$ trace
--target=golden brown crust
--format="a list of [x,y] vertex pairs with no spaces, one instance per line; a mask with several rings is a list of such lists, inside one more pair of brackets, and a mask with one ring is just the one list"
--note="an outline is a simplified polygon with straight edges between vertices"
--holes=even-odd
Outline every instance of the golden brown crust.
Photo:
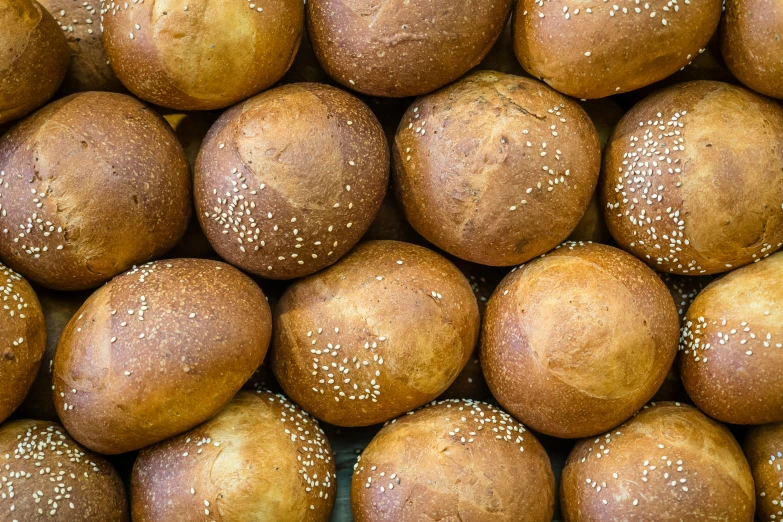
[[680,84],[652,95],[635,106],[619,123],[607,148],[600,188],[607,226],[618,244],[658,270],[685,275],[703,275],[728,271],[769,255],[783,245],[783,108],[745,89],[718,82],[700,81]]
[[55,403],[59,415],[69,432],[84,445],[101,453],[114,454],[141,448],[185,431],[215,415],[244,384],[264,359],[271,333],[271,314],[263,293],[249,278],[229,265],[213,261],[190,259],[150,262],[114,279],[93,294],[69,323],[61,337],[55,357],[53,378]]
[[755,504],[753,480],[748,465],[736,440],[724,426],[708,418],[695,408],[677,403],[653,403],[617,429],[595,438],[579,442],[569,456],[563,471],[560,490],[561,508],[564,522],[638,522],[654,520],[664,522],[682,521],[705,522],[716,520],[731,522],[752,522]]
[[558,91],[577,98],[600,98],[640,88],[669,76],[688,64],[707,43],[717,27],[721,12],[721,0],[695,0],[673,7],[669,0],[649,0],[643,3],[623,2],[604,2],[576,6],[564,0],[519,0],[516,5],[514,24],[514,45],[516,54],[523,67],[533,76],[541,79]]
[[299,45],[304,27],[304,6],[302,0],[267,0],[262,7],[246,0],[158,0],[153,2],[104,2],[103,41],[113,69],[126,87],[141,98],[161,106],[184,110],[206,110],[226,107],[245,99],[269,87],[281,78],[291,65]]
[[388,422],[365,449],[354,468],[351,491],[352,510],[356,522],[419,522],[425,520],[487,522],[548,522],[553,519],[555,483],[548,456],[536,438],[508,414],[489,404],[467,400],[449,400],[435,403]]
[[275,329],[271,359],[271,367],[279,383],[293,400],[319,419],[341,426],[364,426],[386,421],[434,399],[450,385],[468,361],[478,336],[479,322],[478,306],[470,286],[458,269],[442,257],[422,247],[393,241],[363,242],[331,268],[291,284],[275,310]]
[[756,516],[761,522],[778,521],[783,514],[783,423],[778,423],[752,427],[749,431],[744,442],[743,449],[748,460],[755,484],[756,494]]
[[388,181],[389,154],[382,128],[369,108],[354,96],[331,86],[304,83],[283,86],[266,92],[230,109],[214,125],[205,139],[197,160],[195,180],[196,209],[202,226],[213,247],[227,261],[255,274],[271,279],[288,279],[309,275],[335,262],[355,245],[373,221],[383,198]]
[[486,0],[479,2],[468,0],[433,0],[425,2],[412,2],[408,0],[309,0],[307,4],[307,25],[313,49],[320,63],[329,75],[345,87],[373,96],[402,97],[426,94],[457,79],[479,63],[487,54],[501,33],[511,12],[513,0]]
[[156,522],[168,520],[183,522],[210,520],[233,522],[249,520],[315,522],[328,522],[336,492],[336,471],[329,442],[315,420],[284,397],[266,392],[255,393],[241,392],[214,418],[190,431],[143,450],[134,465],[132,481],[132,513],[134,522]]
[[510,266],[524,262],[553,248],[568,236],[582,217],[596,185],[600,168],[600,148],[595,128],[585,112],[577,104],[535,80],[499,73],[482,71],[474,73],[448,87],[416,101],[402,119],[394,144],[394,183],[401,206],[412,226],[429,241],[446,251],[468,261],[494,266]]
[[0,7],[0,56],[0,124],[19,118],[46,103],[58,89],[64,78],[70,62],[70,51],[62,31],[49,13],[36,0],[4,0]]
[[536,431],[564,438],[590,436],[615,426],[627,419],[652,397],[663,381],[675,357],[679,325],[677,314],[669,292],[654,272],[632,256],[616,248],[594,244],[567,243],[552,252],[513,271],[498,287],[489,302],[482,331],[481,360],[487,382],[495,397],[503,407]]

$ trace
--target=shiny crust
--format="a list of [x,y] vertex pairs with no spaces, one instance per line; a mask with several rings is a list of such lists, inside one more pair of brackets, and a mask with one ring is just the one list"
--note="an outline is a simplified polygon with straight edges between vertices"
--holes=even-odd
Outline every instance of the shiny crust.
[[762,522],[778,521],[783,514],[783,468],[783,423],[777,423],[752,427],[746,436],[743,447],[751,469],[756,489],[756,516]]

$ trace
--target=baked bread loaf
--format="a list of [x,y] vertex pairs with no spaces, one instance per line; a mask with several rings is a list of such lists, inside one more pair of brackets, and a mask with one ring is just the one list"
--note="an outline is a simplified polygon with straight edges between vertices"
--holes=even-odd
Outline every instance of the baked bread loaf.
[[0,263],[0,423],[6,419],[23,401],[38,371],[46,344],[46,328],[41,306],[32,288],[21,276]]
[[0,231],[0,255],[7,264],[37,284],[57,290],[77,290],[95,287],[134,265],[160,256],[172,247],[183,234],[191,212],[189,171],[182,148],[168,125],[155,113],[133,98],[116,93],[90,92],[69,96],[50,104],[25,120],[0,139]]
[[755,484],[756,494],[756,517],[763,522],[780,520],[783,515],[783,471],[781,467],[781,459],[783,459],[783,423],[777,423],[751,427],[744,441],[743,449],[748,460]]
[[725,272],[769,255],[783,245],[783,108],[745,89],[718,82],[699,81],[680,84],[652,95],[635,106],[619,123],[606,150],[601,189],[607,226],[619,245],[660,271],[686,275],[701,275]]
[[128,522],[128,509],[124,486],[117,473],[107,460],[84,449],[57,423],[31,420],[17,420],[0,426],[0,510],[3,521],[26,521],[44,520],[56,522]]
[[481,364],[490,389],[500,405],[535,431],[563,438],[591,436],[616,426],[630,417],[652,397],[663,382],[676,354],[679,325],[676,309],[668,290],[655,273],[631,255],[612,247],[595,244],[565,243],[554,251],[514,270],[499,285],[488,304],[482,329]]
[[151,2],[106,2],[103,17],[103,42],[113,69],[124,85],[138,97],[161,106],[183,110],[208,110],[230,106],[271,86],[283,76],[290,66],[298,49],[304,27],[304,6],[302,0],[267,0],[261,5],[243,0],[222,0],[216,3],[205,0],[167,0]]
[[228,522],[255,520],[311,522],[328,522],[336,492],[336,478],[335,465],[329,443],[317,422],[283,396],[270,393],[241,392],[214,418],[185,433],[141,451],[133,469],[131,493],[132,517],[134,522],[217,520]]
[[332,264],[355,245],[373,221],[385,192],[388,181],[389,153],[381,126],[368,107],[352,95],[331,86],[304,83],[283,86],[254,97],[224,113],[207,135],[198,158],[195,175],[196,208],[203,230],[218,254],[234,265],[265,278],[288,279],[305,276]]
[[383,422],[431,401],[448,388],[468,361],[478,336],[479,315],[475,297],[468,282],[456,267],[437,254],[422,247],[394,241],[364,242],[332,267],[292,284],[283,296],[275,311],[275,327],[270,362],[274,375],[289,397],[318,419],[340,426],[366,426]]
[[482,71],[474,73],[439,91],[416,101],[402,119],[394,144],[394,181],[398,199],[409,222],[426,239],[449,253],[471,262],[494,266],[510,266],[524,262],[553,248],[571,233],[584,213],[596,185],[600,168],[600,148],[595,128],[587,115],[577,104],[535,80],[499,73]]
[[0,25],[3,29],[0,33],[0,124],[19,118],[41,106],[54,95],[65,77],[70,61],[70,51],[62,31],[49,13],[36,0],[4,0],[0,6]]
[[642,3],[598,3],[587,6],[570,4],[565,0],[519,0],[516,5],[514,24],[514,46],[517,57],[526,71],[562,93],[578,98],[588,99],[601,98],[643,87],[673,74],[693,60],[710,39],[717,28],[721,12],[721,0],[700,0],[674,5],[667,0],[652,0]]
[[462,520],[474,522],[550,522],[553,518],[555,481],[548,456],[534,435],[526,431],[523,425],[501,410],[486,403],[467,400],[450,400],[435,403],[387,423],[365,449],[354,468],[351,489],[352,511],[356,522],[418,522],[424,520]]
[[778,253],[761,262],[736,270],[713,282],[700,293],[688,310],[684,322],[680,344],[680,373],[689,396],[702,411],[719,420],[735,424],[758,424],[783,421],[783,381],[779,378],[783,369],[783,253]]
[[411,2],[407,0],[385,0],[378,2],[346,2],[342,0],[308,0],[307,5],[307,27],[312,46],[318,60],[328,74],[345,87],[373,96],[396,97],[416,96],[431,92],[457,79],[481,62],[490,50],[505,26],[511,12],[513,0],[489,0],[478,2],[467,0],[431,0],[427,2]]
[[740,447],[729,431],[691,406],[664,402],[650,405],[617,429],[595,438],[579,442],[570,454],[562,473],[560,493],[563,522],[637,522],[655,520],[686,520],[693,522],[720,520],[736,522],[752,522],[755,503],[753,477]]
[[183,432],[212,417],[232,398],[262,362],[271,336],[271,315],[264,294],[252,280],[231,266],[214,261],[191,259],[178,259],[148,263],[117,277],[92,295],[66,327],[61,336],[54,362],[53,389],[56,408],[65,427],[84,446],[104,454],[116,454],[141,448]]

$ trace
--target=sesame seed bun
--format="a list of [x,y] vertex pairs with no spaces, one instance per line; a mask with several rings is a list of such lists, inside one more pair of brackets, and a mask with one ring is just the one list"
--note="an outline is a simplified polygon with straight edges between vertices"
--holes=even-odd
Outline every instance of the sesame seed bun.
[[756,517],[763,522],[780,520],[783,514],[783,423],[777,423],[753,427],[749,430],[744,443],[743,448],[751,469],[756,488]]
[[686,275],[700,275],[724,272],[764,257],[783,246],[783,109],[773,102],[745,89],[718,82],[699,81],[680,84],[652,95],[635,106],[619,123],[605,153],[601,192],[607,226],[619,245],[660,271]]
[[382,128],[369,108],[354,96],[331,86],[304,83],[283,86],[261,94],[225,112],[209,132],[200,151],[195,172],[196,209],[203,229],[212,246],[224,259],[246,271],[271,279],[290,279],[311,274],[335,262],[356,244],[375,218],[388,184],[389,152]]
[[351,490],[352,511],[356,522],[418,522],[424,520],[462,520],[474,522],[550,522],[553,518],[555,481],[548,456],[536,438],[508,414],[489,404],[467,400],[449,400],[435,403],[388,422],[365,449],[354,468]]
[[317,418],[339,426],[367,426],[388,420],[434,399],[448,388],[468,361],[478,336],[479,315],[475,297],[468,282],[456,267],[437,254],[422,247],[394,241],[373,241],[363,243],[330,268],[293,283],[282,297],[275,311],[275,330],[270,364],[276,378],[289,397]]
[[25,522],[37,520],[45,520],[55,522],[128,522],[128,509],[124,486],[117,473],[107,460],[84,449],[57,423],[31,420],[17,420],[3,425],[0,429],[0,510],[3,520]]
[[753,480],[746,460],[736,440],[724,426],[710,419],[691,406],[667,402],[651,404],[617,429],[595,438],[579,442],[569,456],[561,478],[561,508],[564,522],[637,522],[653,520],[687,520],[693,522],[720,520],[736,522],[752,522],[755,504]]
[[55,357],[53,378],[55,405],[65,427],[79,442],[99,453],[115,454],[141,448],[185,431],[215,415],[245,383],[264,359],[271,333],[271,314],[263,293],[251,279],[229,265],[213,261],[192,259],[177,259],[146,264],[117,277],[93,294],[66,327],[61,337]]
[[132,486],[132,517],[134,522],[154,522],[166,520],[216,520],[229,521],[254,520],[312,522],[328,522],[336,495],[336,470],[329,443],[317,422],[283,396],[265,392],[257,393],[241,392],[214,418],[188,432],[141,451],[133,469]]
[[554,251],[511,272],[497,288],[488,304],[482,331],[481,362],[488,385],[498,402],[513,415],[538,432],[565,438],[591,436],[620,424],[645,404],[660,387],[675,357],[680,320],[670,294],[658,276],[634,257],[616,248],[595,244],[566,243]]
[[216,2],[205,0],[161,0],[154,2],[108,2],[102,16],[104,45],[113,69],[124,85],[138,97],[161,106],[183,110],[206,110],[226,107],[245,99],[271,86],[281,78],[291,65],[299,45],[304,26],[304,6],[302,0],[267,0],[262,7],[243,0],[223,0]]
[[457,79],[482,61],[502,32],[511,11],[513,0],[489,0],[478,2],[467,0],[433,0],[426,2],[411,2],[407,0],[358,1],[348,2],[341,0],[308,0],[307,5],[307,26],[314,52],[325,71],[343,86],[373,96],[400,97],[421,95],[435,90]]
[[783,421],[783,381],[779,378],[783,368],[783,253],[777,253],[767,259],[732,272],[713,282],[698,295],[688,310],[684,322],[680,344],[680,373],[689,396],[702,411],[719,420],[736,424],[758,424]]
[[721,12],[721,0],[700,0],[677,5],[675,10],[666,1],[657,0],[636,4],[598,3],[585,8],[576,7],[563,0],[519,0],[516,5],[514,24],[514,48],[521,65],[533,76],[541,79],[556,90],[578,98],[600,98],[644,87],[676,72],[694,59],[716,30]]
[[571,233],[584,213],[596,185],[600,167],[600,148],[595,128],[585,112],[577,104],[535,80],[499,73],[481,71],[474,73],[439,91],[416,101],[402,119],[394,144],[394,181],[398,199],[408,220],[421,235],[440,248],[465,260],[490,266],[510,266],[524,262],[553,248]]
[[70,51],[62,31],[49,13],[35,0],[4,0],[0,6],[0,25],[3,29],[0,33],[0,124],[19,118],[41,106],[54,95],[65,77],[70,61]]

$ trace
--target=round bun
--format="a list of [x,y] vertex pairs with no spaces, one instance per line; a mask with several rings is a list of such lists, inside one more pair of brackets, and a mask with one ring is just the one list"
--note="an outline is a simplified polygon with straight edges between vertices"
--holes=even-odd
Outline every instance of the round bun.
[[684,322],[680,347],[683,353],[680,359],[680,373],[689,396],[702,411],[719,420],[735,424],[758,424],[783,421],[783,382],[780,378],[783,368],[783,251],[758,263],[736,270],[713,282],[698,295],[688,310]]
[[86,450],[76,443],[60,425],[52,422],[29,420],[19,420],[0,426],[0,494],[0,510],[3,514],[3,520],[24,522],[38,520],[57,522],[128,522],[128,509],[124,486],[117,473],[107,460]]
[[744,451],[749,463],[755,484],[756,492],[756,517],[763,522],[780,520],[783,515],[783,467],[781,463],[783,456],[783,423],[778,423],[752,427],[749,431],[744,442]]
[[2,203],[0,218],[0,255],[9,265],[37,284],[57,290],[76,290],[94,287],[135,265],[162,255],[174,245],[184,232],[191,212],[189,170],[182,148],[170,128],[158,115],[130,96],[112,93],[91,92],[72,95],[50,104],[25,120],[0,139],[0,196]]
[[721,32],[722,54],[728,68],[742,83],[760,93],[777,98],[783,98],[783,7],[776,0],[726,0],[725,5],[725,14]]
[[66,74],[70,61],[70,51],[62,31],[49,13],[36,0],[4,0],[0,6],[0,93],[0,124],[19,118],[39,107],[52,97],[60,86]]
[[234,395],[250,377],[263,360],[271,336],[271,313],[263,293],[251,279],[229,265],[209,260],[179,259],[149,263],[119,276],[93,294],[69,323],[62,334],[55,357],[53,377],[55,404],[65,427],[82,444],[100,453],[116,454],[144,447],[185,431],[215,415]]
[[132,480],[132,518],[134,522],[155,522],[167,520],[218,520],[229,521],[254,520],[313,522],[328,522],[336,492],[335,465],[329,443],[317,422],[283,396],[266,393],[240,392],[217,416],[188,432],[141,451],[134,465]]
[[561,478],[561,509],[564,522],[604,521],[609,522],[638,522],[654,520],[687,520],[691,522],[706,522],[716,520],[752,522],[754,509],[754,485],[748,464],[736,440],[724,426],[710,419],[693,407],[676,403],[653,403],[617,429],[599,437],[579,442],[569,456]]
[[476,300],[468,282],[458,269],[438,254],[419,246],[393,241],[364,242],[332,267],[292,284],[276,306],[271,366],[277,380],[290,397],[315,417],[339,426],[364,426],[386,421],[433,400],[448,388],[468,361],[478,336],[479,316]]
[[474,522],[550,522],[553,518],[555,483],[549,458],[538,440],[510,415],[489,404],[467,400],[452,400],[438,402],[387,423],[365,449],[354,468],[351,489],[351,502],[355,522],[418,522],[424,520],[464,520]]
[[631,416],[653,396],[662,383],[676,355],[679,323],[675,306],[667,289],[655,273],[628,253],[606,245],[567,243],[550,253],[511,272],[497,288],[488,305],[482,331],[481,362],[490,390],[501,405],[513,415],[538,432],[565,438],[591,436],[616,426]]
[[307,28],[316,57],[328,74],[338,82],[348,88],[373,96],[396,97],[414,96],[429,93],[459,78],[483,60],[503,30],[511,12],[513,0],[492,0],[479,2],[446,0],[432,0],[425,2],[412,2],[396,0],[369,1],[365,0],[308,0],[307,5]]
[[216,3],[205,0],[160,0],[153,2],[108,2],[103,17],[103,40],[112,68],[124,85],[138,97],[164,107],[186,110],[206,110],[226,107],[251,96],[271,86],[283,76],[293,61],[302,36],[304,20],[304,6],[302,0],[267,0],[262,7],[240,0],[222,0]]
[[672,6],[662,2],[619,5],[609,2],[595,4],[586,9],[573,8],[566,0],[519,0],[516,5],[514,32],[514,48],[521,65],[533,76],[541,79],[558,91],[573,97],[586,99],[601,98],[643,87],[673,74],[693,60],[710,39],[717,27],[721,13],[722,0],[700,0]]
[[396,136],[394,148],[395,185],[400,203],[408,220],[421,235],[440,248],[462,259],[490,266],[510,266],[524,262],[553,248],[571,233],[584,213],[596,185],[600,168],[599,140],[592,122],[579,105],[535,80],[499,73],[482,71],[473,74],[433,94],[416,101],[403,118]]
[[22,402],[35,378],[39,368],[46,344],[46,329],[43,312],[35,293],[28,283],[19,275],[0,263],[0,422],[4,421]]
[[658,270],[685,275],[699,275],[725,272],[769,255],[783,245],[783,108],[745,89],[718,82],[699,81],[681,84],[658,92],[636,105],[619,123],[606,150],[601,189],[607,225],[618,244]]
[[224,113],[207,135],[197,161],[195,177],[196,208],[202,227],[215,250],[226,260],[244,270],[272,279],[288,279],[305,276],[329,266],[346,253],[357,243],[374,219],[388,184],[389,154],[382,128],[368,107],[354,96],[331,86],[304,83],[283,86],[254,97]]

